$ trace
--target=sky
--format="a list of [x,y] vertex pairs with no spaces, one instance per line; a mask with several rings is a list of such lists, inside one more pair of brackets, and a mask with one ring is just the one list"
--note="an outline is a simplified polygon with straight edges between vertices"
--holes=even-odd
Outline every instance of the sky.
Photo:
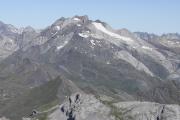
[[41,29],[46,27],[52,24],[53,22],[61,17],[71,17],[75,15],[88,15],[90,19],[94,20],[99,19],[102,21],[106,22],[114,28],[117,29],[126,28],[133,32],[137,31],[153,33],[159,34],[168,33],[172,33],[176,32],[180,33],[180,0],[0,0],[0,21],[6,23],[15,25],[16,27],[20,27],[31,26],[37,29]]

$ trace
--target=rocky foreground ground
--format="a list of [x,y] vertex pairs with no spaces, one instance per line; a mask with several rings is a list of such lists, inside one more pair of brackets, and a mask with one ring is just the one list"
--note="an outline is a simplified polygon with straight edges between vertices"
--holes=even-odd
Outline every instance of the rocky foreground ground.
[[[37,111],[37,113],[30,117],[25,117],[21,119],[24,120],[38,120],[36,119],[42,120],[42,115],[46,115],[46,117],[43,117],[44,120],[180,120],[180,106],[178,105],[169,105],[150,102],[131,101],[127,102],[114,102],[112,98],[105,96],[99,96],[99,97],[92,95],[81,93],[76,93],[69,97],[67,97],[63,104],[59,105],[57,105],[47,110],[43,111]],[[6,118],[5,118],[1,118],[0,120],[10,120]]]

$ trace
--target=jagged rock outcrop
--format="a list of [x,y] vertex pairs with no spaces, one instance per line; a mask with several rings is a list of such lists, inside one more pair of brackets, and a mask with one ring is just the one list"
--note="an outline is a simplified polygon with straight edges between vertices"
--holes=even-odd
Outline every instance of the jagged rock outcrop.
[[180,106],[178,105],[158,104],[160,103],[146,102],[135,101],[123,102],[113,102],[111,98],[107,97],[102,97],[105,99],[95,97],[92,95],[76,93],[67,98],[64,103],[59,106],[60,107],[48,116],[48,120],[60,120],[58,119],[65,120],[116,120],[179,120],[180,118]]
[[49,116],[49,120],[60,120],[58,119],[65,120],[115,120],[115,118],[114,117],[110,115],[110,108],[109,108],[103,104],[92,95],[90,95],[77,93],[67,98],[67,100],[63,104],[59,106],[59,109],[58,109],[50,115]]
[[5,117],[1,117],[3,118],[0,118],[0,120],[9,120],[9,119]]
[[122,112],[123,116],[123,120],[179,120],[180,118],[180,106],[178,105],[170,105],[147,102],[143,102],[133,101],[131,102],[123,102],[115,103],[114,105]]

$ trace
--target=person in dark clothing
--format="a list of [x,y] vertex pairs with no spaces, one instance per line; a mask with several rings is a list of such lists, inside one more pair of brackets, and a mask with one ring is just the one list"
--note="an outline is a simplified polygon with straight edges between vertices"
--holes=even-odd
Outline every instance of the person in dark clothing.
[[66,112],[66,116],[69,116],[69,112],[67,110]]
[[69,118],[66,120],[75,120],[75,116],[73,116],[73,110],[71,110],[69,114]]
[[75,120],[75,117],[70,117],[72,118],[68,118],[67,120]]
[[162,115],[164,112],[165,106],[163,106],[161,113]]
[[32,117],[36,115],[37,113],[36,109],[35,111],[34,109],[31,114],[28,116]]
[[70,96],[69,98],[69,102],[71,106],[72,101]]
[[158,115],[157,120],[160,120]]
[[80,95],[78,93],[76,96],[75,102],[77,102],[79,99]]
[[164,109],[162,109],[161,114],[165,113],[164,112]]
[[65,112],[64,107],[63,105],[61,108],[61,111],[64,113]]
[[73,111],[71,110],[69,114],[69,117],[72,117],[73,115]]

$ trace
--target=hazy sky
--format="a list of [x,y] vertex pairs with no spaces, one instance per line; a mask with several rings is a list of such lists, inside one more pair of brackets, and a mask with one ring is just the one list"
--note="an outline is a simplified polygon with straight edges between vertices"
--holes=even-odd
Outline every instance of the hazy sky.
[[115,28],[126,28],[132,31],[143,31],[161,34],[159,33],[176,32],[180,32],[180,0],[0,0],[0,21],[12,24],[18,27],[22,26],[26,26],[30,25],[36,28],[43,28],[53,23],[57,19],[63,16],[66,17],[71,17],[75,15],[88,15],[91,19],[96,20],[94,19],[99,19],[108,23]]

